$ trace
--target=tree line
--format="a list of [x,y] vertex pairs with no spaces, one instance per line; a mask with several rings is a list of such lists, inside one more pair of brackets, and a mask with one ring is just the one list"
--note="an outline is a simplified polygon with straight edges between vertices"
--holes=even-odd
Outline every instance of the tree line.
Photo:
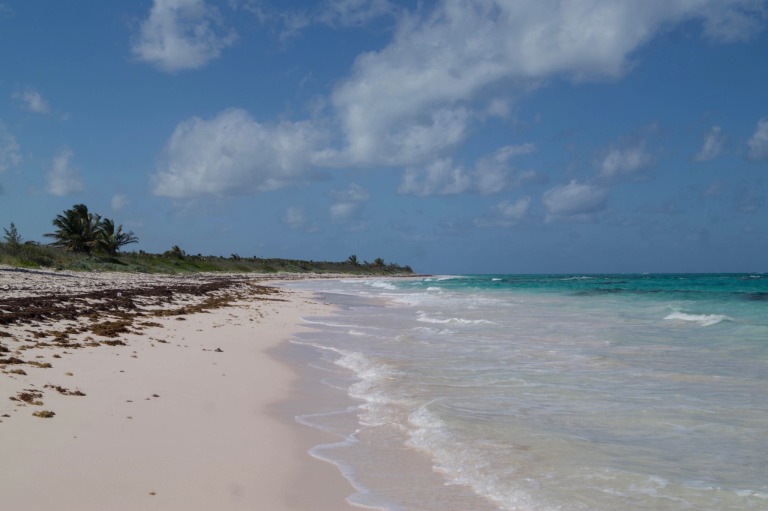
[[[35,267],[48,266],[84,268],[114,266],[118,268],[134,267],[141,271],[247,271],[272,272],[279,271],[302,272],[331,272],[373,274],[410,274],[413,270],[408,266],[403,266],[377,258],[372,262],[360,261],[355,254],[342,262],[291,260],[275,258],[241,257],[235,253],[229,258],[211,256],[189,255],[177,245],[159,255],[148,254],[143,251],[118,253],[122,247],[140,241],[132,231],[125,231],[111,219],[92,212],[83,204],[76,204],[55,217],[52,222],[55,230],[42,236],[54,240],[48,246],[32,241],[24,242],[13,222],[5,229],[4,244],[0,244],[0,260],[5,264]],[[92,258],[92,255],[108,255],[110,259]]]
[[[54,240],[51,245],[73,252],[89,254],[95,251],[112,256],[116,255],[120,248],[139,241],[132,231],[123,231],[122,225],[116,225],[113,220],[91,212],[90,212],[85,204],[76,204],[71,208],[56,216],[52,223],[55,228],[54,232],[44,234],[43,236]],[[23,240],[12,222],[8,229],[4,229],[5,234],[4,238],[9,247],[18,249]]]

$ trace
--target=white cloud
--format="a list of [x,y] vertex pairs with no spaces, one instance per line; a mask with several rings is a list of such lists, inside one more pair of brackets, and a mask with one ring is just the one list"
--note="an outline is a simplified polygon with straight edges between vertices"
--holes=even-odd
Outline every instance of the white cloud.
[[337,221],[349,221],[360,211],[361,205],[357,203],[337,203],[330,206],[329,211],[332,220]]
[[391,16],[398,12],[398,7],[388,0],[328,0],[323,5],[318,16],[319,20],[330,25],[347,26],[362,26],[374,19],[384,16]]
[[455,166],[450,158],[444,158],[436,161],[422,168],[407,168],[398,189],[398,193],[422,196],[435,195],[447,195],[463,193],[469,190],[471,186],[471,179],[466,169],[460,166]]
[[230,6],[235,9],[241,9],[252,14],[259,23],[274,23],[278,25],[279,39],[284,42],[299,36],[305,28],[319,24],[335,27],[362,27],[375,20],[385,17],[393,18],[399,15],[402,10],[399,6],[389,0],[326,0],[322,2],[315,2],[312,7],[305,6],[299,9],[283,9],[270,7],[264,0],[230,0]]
[[506,188],[508,179],[511,169],[509,164],[509,160],[517,156],[528,154],[535,151],[535,145],[531,143],[526,143],[521,145],[509,145],[502,147],[490,155],[480,159],[475,165],[474,174],[474,187],[480,194],[491,194],[498,193]]
[[22,160],[19,146],[14,136],[0,120],[0,172],[3,172],[20,164]]
[[369,200],[370,196],[369,192],[361,186],[353,183],[345,190],[332,190],[331,195],[340,201],[347,202],[363,202]]
[[713,126],[705,135],[702,147],[696,155],[695,160],[699,162],[704,162],[712,160],[721,154],[725,140],[720,126]]
[[364,205],[370,198],[370,194],[365,188],[353,183],[347,190],[333,190],[330,195],[335,198],[336,202],[330,206],[329,211],[331,219],[337,222],[351,222],[357,218],[362,210]]
[[125,195],[121,194],[115,194],[111,199],[111,209],[115,211],[119,211],[125,208],[130,202],[129,198]]
[[761,31],[768,14],[764,1],[759,0],[738,0],[727,2],[710,2],[703,11],[704,18],[704,30],[706,35],[715,41],[728,42],[743,42],[749,40]]
[[305,176],[316,157],[316,151],[327,144],[327,137],[310,122],[284,122],[274,125],[259,124],[245,110],[231,109],[222,112],[210,121],[195,117],[179,123],[165,148],[163,159],[152,178],[153,192],[158,195],[180,198],[207,195],[223,196],[236,195],[273,190],[301,180]]
[[529,170],[520,171],[516,172],[512,184],[515,186],[524,186],[530,184],[546,184],[548,180],[547,176],[538,172],[534,170],[528,169]]
[[748,141],[749,153],[749,157],[756,160],[768,158],[768,118],[761,118],[758,122],[756,129]]
[[510,227],[520,222],[528,213],[532,202],[530,198],[526,196],[521,198],[514,202],[505,200],[500,202],[493,207],[489,215],[475,220],[475,225],[481,227],[489,227],[493,226]]
[[[283,186],[300,178],[312,166],[359,168],[378,166],[407,166],[400,192],[421,195],[473,192],[495,193],[516,182],[506,165],[487,160],[467,167],[453,163],[451,152],[471,135],[473,126],[492,116],[508,116],[509,100],[515,92],[528,91],[556,76],[574,80],[619,78],[631,67],[632,53],[660,32],[678,23],[700,20],[709,27],[731,25],[727,20],[749,11],[746,0],[647,0],[635,2],[608,0],[439,0],[400,14],[392,40],[384,48],[358,55],[348,77],[337,84],[329,98],[327,124],[320,127],[315,120],[265,126],[254,121],[241,110],[223,112],[211,120],[191,119],[180,124],[166,148],[166,159],[153,178],[155,193],[177,197],[207,194],[249,193]],[[220,14],[199,0],[156,0],[149,18],[142,26],[142,36],[134,51],[168,70],[199,67],[232,41],[221,26]],[[380,0],[329,0],[316,9],[296,13],[295,27],[317,22],[319,12],[334,12],[338,23],[357,23],[369,16],[385,12],[391,2]],[[602,177],[636,177],[653,162],[643,146],[612,149],[598,164]],[[286,14],[273,14],[258,0],[239,0],[232,4],[252,11],[261,19],[284,19]],[[341,137],[331,145],[328,134],[333,131]],[[715,39],[714,28],[706,28],[707,35]],[[232,141],[221,130],[236,133]],[[300,142],[293,147],[285,146],[284,141]]]
[[[641,2],[618,2],[614,0],[445,0],[423,15],[418,12],[402,17],[393,40],[383,50],[358,55],[350,77],[336,88],[332,97],[346,141],[343,157],[349,162],[360,165],[419,165],[445,155],[447,151],[465,138],[478,109],[477,102],[486,99],[490,91],[502,84],[532,83],[558,75],[579,79],[620,77],[628,67],[630,54],[660,31],[675,23],[706,17],[708,23],[724,20],[744,5],[741,0],[645,0]],[[490,111],[504,113],[495,106]]]
[[472,169],[454,165],[450,158],[439,159],[423,167],[411,167],[406,170],[398,190],[399,193],[423,196],[432,195],[447,195],[458,194],[471,191],[487,195],[498,193],[506,188],[510,172],[509,160],[513,157],[529,153],[535,150],[535,145],[530,143],[515,146],[511,145],[502,147],[493,153],[478,160]]
[[317,225],[309,220],[303,208],[299,207],[289,207],[286,211],[283,217],[283,223],[293,230],[303,230],[309,232],[313,232],[318,230]]
[[607,150],[603,157],[598,162],[599,173],[601,177],[609,178],[637,176],[651,165],[652,159],[650,155],[645,148],[645,144],[641,142],[633,146],[619,148],[615,147]]
[[51,169],[47,175],[47,184],[46,191],[50,194],[58,196],[64,196],[79,192],[84,190],[84,185],[80,176],[78,169],[72,165],[71,161],[73,154],[71,149],[65,147],[54,157]]
[[222,50],[232,44],[236,37],[234,32],[225,28],[219,11],[214,7],[206,5],[205,0],[154,0],[149,16],[141,25],[139,34],[133,42],[131,50],[137,59],[154,65],[166,72],[173,72],[186,69],[199,69],[212,60],[218,58]]
[[22,102],[27,110],[37,113],[48,114],[50,110],[47,102],[38,91],[32,89],[28,89],[22,92],[13,93],[13,98]]
[[559,219],[572,220],[587,220],[591,215],[604,209],[608,194],[608,189],[600,186],[580,183],[572,180],[569,184],[557,186],[545,192],[542,201],[548,212],[547,220],[551,221]]

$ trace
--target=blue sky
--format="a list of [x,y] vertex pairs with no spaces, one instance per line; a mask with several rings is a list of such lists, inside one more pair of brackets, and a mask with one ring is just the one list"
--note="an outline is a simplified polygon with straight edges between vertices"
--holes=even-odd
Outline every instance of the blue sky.
[[76,1],[0,0],[0,225],[15,223],[24,239],[42,241],[55,215],[79,202],[135,232],[141,242],[127,248],[161,253],[176,244],[189,253],[336,260],[355,254],[362,260],[384,259],[432,273],[657,272],[768,271],[768,2],[757,0],[451,0],[427,2],[384,0],[186,0]]

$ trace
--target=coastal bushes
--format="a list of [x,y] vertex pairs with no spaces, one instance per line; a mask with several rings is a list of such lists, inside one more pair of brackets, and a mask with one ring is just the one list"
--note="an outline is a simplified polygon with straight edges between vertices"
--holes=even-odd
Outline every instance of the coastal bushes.
[[120,271],[154,273],[192,273],[196,272],[261,273],[337,273],[367,275],[396,275],[413,273],[412,268],[394,263],[387,263],[381,258],[376,258],[373,263],[361,262],[355,254],[342,262],[250,257],[246,257],[233,253],[229,257],[197,255],[188,254],[176,244],[162,254],[148,253],[142,250],[135,252],[124,252],[120,250],[123,246],[139,242],[138,237],[131,231],[125,231],[111,219],[92,212],[83,204],[77,204],[55,217],[52,222],[55,231],[42,235],[54,241],[48,245],[24,240],[13,222],[4,231],[3,241],[0,245],[0,264],[23,268],[39,268],[43,267],[84,271]]

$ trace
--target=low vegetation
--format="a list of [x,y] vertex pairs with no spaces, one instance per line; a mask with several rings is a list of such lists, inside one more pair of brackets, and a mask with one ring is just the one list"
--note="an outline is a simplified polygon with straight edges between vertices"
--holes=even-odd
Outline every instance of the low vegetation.
[[377,258],[373,262],[360,261],[355,254],[341,262],[252,257],[242,257],[236,253],[227,257],[219,256],[189,255],[176,244],[160,255],[142,251],[120,252],[121,247],[138,242],[138,237],[131,231],[126,232],[112,220],[91,212],[81,203],[55,217],[52,221],[55,231],[43,235],[54,240],[50,245],[31,241],[25,242],[13,222],[4,231],[4,239],[0,246],[0,264],[29,269],[46,268],[81,271],[115,271],[151,273],[240,272],[275,273],[281,272],[302,273],[338,273],[364,275],[396,275],[413,273],[411,268]]

